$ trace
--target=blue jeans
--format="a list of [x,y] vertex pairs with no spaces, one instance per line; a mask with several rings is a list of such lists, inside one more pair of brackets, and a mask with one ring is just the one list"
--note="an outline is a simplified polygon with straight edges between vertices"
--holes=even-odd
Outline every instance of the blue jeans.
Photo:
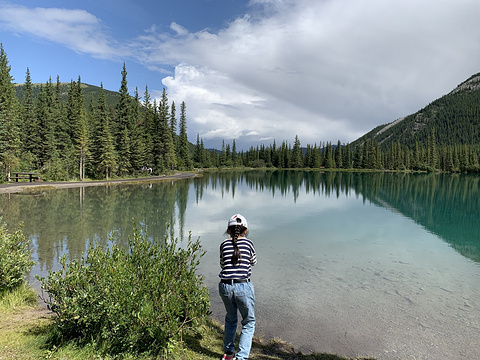
[[233,353],[235,350],[235,339],[237,324],[237,309],[242,317],[242,328],[239,340],[238,351],[235,355],[238,360],[244,360],[248,358],[250,352],[255,326],[254,304],[255,302],[254,288],[251,282],[228,284],[219,282],[219,293],[224,303],[226,311],[225,321],[224,344],[224,351],[227,353]]

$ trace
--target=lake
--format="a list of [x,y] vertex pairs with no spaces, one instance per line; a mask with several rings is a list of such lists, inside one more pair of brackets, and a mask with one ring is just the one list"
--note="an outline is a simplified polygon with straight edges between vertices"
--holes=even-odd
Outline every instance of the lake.
[[228,218],[238,212],[247,218],[250,229],[249,236],[255,243],[259,263],[252,270],[256,296],[257,336],[283,338],[305,353],[312,351],[334,353],[347,356],[374,356],[380,359],[480,359],[480,176],[444,174],[359,173],[307,171],[204,172],[202,177],[180,181],[89,187],[0,195],[1,215],[11,229],[22,221],[24,233],[32,239],[35,262],[30,279],[38,287],[33,275],[47,276],[48,271],[58,269],[58,258],[64,254],[71,258],[79,258],[92,243],[105,243],[111,235],[120,243],[125,243],[132,230],[132,219],[152,237],[164,238],[170,224],[178,238],[199,237],[206,253],[199,268],[211,293],[212,316],[222,321],[225,312],[217,291],[219,264],[219,244],[223,240]]

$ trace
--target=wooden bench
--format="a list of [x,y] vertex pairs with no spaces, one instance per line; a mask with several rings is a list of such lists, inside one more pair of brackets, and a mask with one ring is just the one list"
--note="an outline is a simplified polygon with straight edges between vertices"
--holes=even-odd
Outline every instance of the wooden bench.
[[41,178],[39,173],[35,172],[12,172],[11,177],[10,175],[9,181],[13,181],[17,182],[20,180],[29,180],[29,182],[37,181],[41,181]]

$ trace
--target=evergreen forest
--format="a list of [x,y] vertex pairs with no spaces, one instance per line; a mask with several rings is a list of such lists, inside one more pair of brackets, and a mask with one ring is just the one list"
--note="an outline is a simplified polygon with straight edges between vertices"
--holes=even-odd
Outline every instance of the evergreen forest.
[[248,167],[355,169],[466,172],[480,172],[480,74],[474,75],[449,94],[433,102],[418,112],[393,123],[380,126],[351,143],[322,142],[302,146],[297,135],[292,144],[285,140],[280,143],[253,146],[249,149],[237,151],[235,139],[230,144],[223,141],[221,149],[206,149],[198,133],[194,145],[187,139],[187,118],[185,101],[181,103],[178,116],[176,102],[170,102],[164,88],[161,99],[152,99],[146,85],[142,98],[136,88],[133,96],[129,94],[125,63],[122,67],[119,93],[81,83],[81,78],[63,84],[58,77],[54,83],[51,78],[45,84],[32,84],[28,67],[23,85],[13,83],[6,53],[0,42],[0,159],[3,169],[3,181],[9,179],[11,172],[38,170],[44,180],[103,179],[133,177],[152,174],[159,175],[174,170],[191,170],[195,168],[225,168]]

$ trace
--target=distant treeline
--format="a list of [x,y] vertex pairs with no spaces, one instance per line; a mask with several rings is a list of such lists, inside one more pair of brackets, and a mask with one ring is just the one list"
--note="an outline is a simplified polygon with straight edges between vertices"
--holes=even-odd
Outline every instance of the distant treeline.
[[65,97],[65,87],[58,78],[55,84],[50,80],[38,88],[32,84],[28,67],[20,101],[11,78],[7,56],[0,42],[0,161],[7,177],[12,171],[39,170],[45,180],[62,180],[137,176],[141,173],[150,174],[161,174],[173,169],[186,170],[196,168],[249,167],[362,169],[414,170],[438,170],[452,172],[479,172],[480,149],[478,145],[437,145],[434,127],[425,142],[415,142],[413,146],[407,146],[399,141],[394,142],[387,148],[382,148],[379,142],[370,138],[350,144],[321,143],[302,147],[299,138],[295,137],[293,146],[284,140],[281,144],[259,145],[248,150],[237,151],[235,140],[230,145],[223,142],[221,150],[205,149],[203,141],[197,134],[196,145],[189,143],[187,136],[186,103],[180,103],[180,115],[177,121],[176,104],[169,102],[165,89],[160,100],[152,99],[146,86],[142,101],[136,88],[134,96],[129,95],[127,83],[127,72],[124,64],[121,74],[121,82],[116,105],[107,102],[103,84],[97,96],[86,100],[81,79],[69,83]]
[[[416,142],[413,148],[405,147],[398,141],[394,143],[387,149],[383,149],[378,142],[368,139],[361,143],[356,145],[326,142],[319,145],[307,145],[306,148],[301,147],[300,140],[296,136],[293,146],[284,141],[279,147],[274,141],[273,145],[252,147],[247,152],[235,153],[235,141],[232,148],[227,144],[215,158],[215,163],[221,167],[235,167],[239,166],[258,167],[293,168],[361,169],[384,170],[442,171],[447,172],[480,172],[480,146],[468,145],[459,145],[437,146],[435,139],[435,131],[433,131],[425,144]],[[196,150],[201,148],[197,142]],[[201,164],[203,159],[199,159]]]

